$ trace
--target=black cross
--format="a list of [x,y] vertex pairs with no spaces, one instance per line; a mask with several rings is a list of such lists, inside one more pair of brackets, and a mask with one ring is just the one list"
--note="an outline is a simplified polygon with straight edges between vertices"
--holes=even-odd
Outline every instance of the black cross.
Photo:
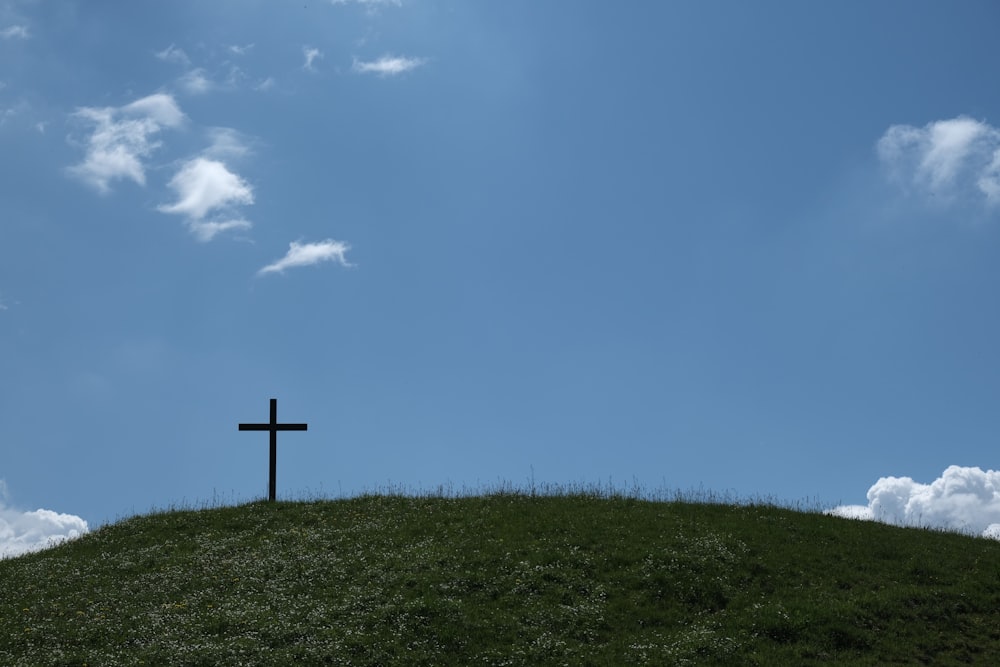
[[270,463],[269,486],[269,501],[275,501],[276,497],[276,444],[277,432],[286,430],[303,431],[307,430],[307,423],[295,423],[281,424],[277,423],[277,399],[270,398],[270,422],[254,424],[239,423],[239,431],[270,431]]

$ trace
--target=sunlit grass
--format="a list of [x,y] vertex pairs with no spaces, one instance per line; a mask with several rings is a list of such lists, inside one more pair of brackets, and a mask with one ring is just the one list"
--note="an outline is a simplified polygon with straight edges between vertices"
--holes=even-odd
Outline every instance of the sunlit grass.
[[755,502],[652,501],[598,490],[496,489],[480,497],[457,493],[410,495],[386,493],[333,501],[280,502],[162,513],[127,519],[50,550],[0,562],[0,665],[404,665],[943,664],[992,663],[1000,652],[1000,543],[973,537],[847,520]]

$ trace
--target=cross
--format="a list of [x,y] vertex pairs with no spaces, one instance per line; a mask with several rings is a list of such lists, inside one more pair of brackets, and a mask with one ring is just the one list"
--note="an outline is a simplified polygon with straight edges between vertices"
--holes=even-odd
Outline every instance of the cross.
[[238,427],[239,431],[270,431],[270,459],[269,482],[269,501],[275,501],[276,497],[276,446],[277,432],[288,430],[303,431],[307,430],[307,423],[291,423],[281,424],[277,423],[277,399],[270,398],[270,423],[258,423],[254,424],[240,423]]

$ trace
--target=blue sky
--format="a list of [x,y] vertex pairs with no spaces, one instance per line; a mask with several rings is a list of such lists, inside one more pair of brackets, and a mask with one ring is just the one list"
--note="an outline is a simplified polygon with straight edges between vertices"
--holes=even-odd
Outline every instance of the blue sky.
[[237,432],[238,422],[266,421],[269,397],[279,398],[279,420],[309,423],[309,432],[279,435],[278,494],[350,494],[391,485],[417,489],[535,482],[707,490],[877,508],[877,481],[895,478],[895,501],[949,486],[948,470],[959,471],[988,512],[1000,511],[1000,479],[993,478],[1000,425],[1000,311],[1000,95],[992,68],[1000,10],[995,3],[579,2],[404,0],[148,2],[0,0],[0,506],[10,527],[40,508],[98,525],[154,506],[263,496],[267,482],[267,435]]

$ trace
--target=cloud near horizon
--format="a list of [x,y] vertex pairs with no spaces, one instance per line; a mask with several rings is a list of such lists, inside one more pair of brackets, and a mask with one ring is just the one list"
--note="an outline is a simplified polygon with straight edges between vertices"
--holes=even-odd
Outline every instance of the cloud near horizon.
[[285,269],[295,267],[312,265],[324,261],[334,261],[346,267],[353,266],[345,259],[345,254],[350,248],[349,244],[331,239],[327,239],[320,242],[303,244],[295,242],[290,242],[288,253],[281,259],[260,269],[257,275],[263,275],[269,273],[283,273]]
[[162,144],[153,138],[164,129],[180,127],[186,118],[171,95],[157,93],[140,99],[122,107],[81,107],[72,115],[95,128],[86,142],[86,153],[83,162],[68,169],[69,173],[95,188],[102,194],[110,192],[110,183],[115,180],[128,179],[141,186],[145,185],[145,168],[143,160]]
[[416,68],[425,64],[426,60],[421,58],[409,58],[386,55],[374,61],[367,62],[354,59],[352,67],[353,70],[360,73],[374,73],[383,77],[394,76]]
[[6,505],[6,484],[0,479],[0,558],[12,557],[50,547],[68,539],[72,539],[89,532],[88,524],[83,518],[74,515],[58,513],[47,509],[39,509],[32,511],[20,511]]
[[827,510],[828,514],[853,519],[872,520],[894,525],[928,527],[976,534],[985,537],[1000,539],[1000,471],[953,465],[947,468],[940,477],[929,484],[922,484],[909,477],[881,477],[867,492],[868,505],[846,505]]
[[949,203],[959,199],[983,201],[990,206],[1000,205],[1000,130],[986,123],[963,115],[952,119],[935,121],[921,127],[902,124],[891,126],[877,142],[877,154],[892,178],[907,192],[936,198],[940,202]]

